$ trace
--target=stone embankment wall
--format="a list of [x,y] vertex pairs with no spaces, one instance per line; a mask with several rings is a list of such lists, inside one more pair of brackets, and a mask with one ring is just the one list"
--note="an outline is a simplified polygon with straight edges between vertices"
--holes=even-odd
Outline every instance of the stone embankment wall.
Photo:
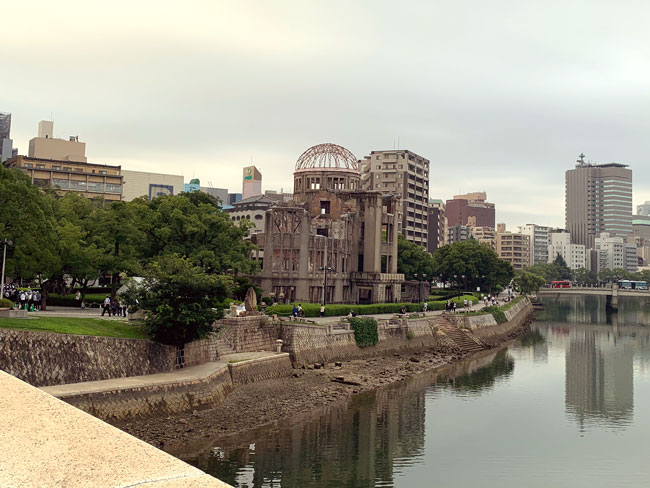
[[276,347],[275,342],[280,336],[280,323],[271,321],[267,316],[259,315],[261,316],[252,316],[222,319],[215,324],[218,329],[222,329],[217,333],[218,340],[223,342],[235,352],[270,351],[274,351]]
[[96,392],[61,396],[57,395],[60,399],[103,420],[114,419],[123,420],[157,415],[166,416],[171,414],[196,410],[218,404],[232,391],[233,385],[227,366],[205,378],[162,385],[143,386],[128,388],[112,389]]
[[173,371],[176,358],[176,348],[145,340],[113,338],[0,329],[0,369],[35,386],[55,385],[150,374]]
[[298,367],[310,364],[374,356],[392,352],[411,351],[426,348],[444,347],[445,345],[436,331],[436,322],[434,317],[412,320],[378,320],[378,329],[379,343],[374,346],[363,348],[358,347],[354,338],[354,333],[347,324],[324,326],[293,324],[282,324],[282,338],[284,342],[282,350],[290,353],[294,366]]
[[217,405],[235,388],[248,383],[265,379],[287,377],[291,375],[293,368],[288,354],[284,353],[268,357],[220,365],[218,369],[209,373],[204,377],[196,377],[168,383],[148,385],[134,385],[101,389],[97,388],[84,393],[76,392],[58,392],[56,387],[43,388],[47,392],[53,394],[62,400],[103,420],[126,420],[151,416],[165,416],[176,413],[192,411]]
[[228,364],[233,386],[235,387],[250,383],[267,379],[282,377],[287,377],[292,374],[293,366],[289,354],[284,353],[278,355],[269,357],[232,363]]
[[508,322],[498,324],[492,315],[480,315],[458,318],[463,321],[459,325],[471,330],[472,334],[484,343],[490,345],[501,341],[510,334],[523,325],[530,316],[533,311],[532,305],[528,298],[523,298],[509,308],[504,313]]

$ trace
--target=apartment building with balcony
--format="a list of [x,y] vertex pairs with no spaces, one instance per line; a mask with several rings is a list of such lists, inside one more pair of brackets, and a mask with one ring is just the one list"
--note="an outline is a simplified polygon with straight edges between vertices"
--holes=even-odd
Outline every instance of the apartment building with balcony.
[[363,189],[369,191],[378,191],[385,195],[396,195],[400,197],[401,201],[398,207],[398,231],[408,240],[427,248],[429,240],[429,160],[408,150],[385,150],[383,151],[373,151],[360,162],[361,170],[361,184]]
[[496,251],[500,258],[512,264],[513,268],[517,270],[530,266],[530,254],[531,250],[530,243],[530,237],[526,234],[506,232],[504,227],[500,225],[499,230],[496,234]]

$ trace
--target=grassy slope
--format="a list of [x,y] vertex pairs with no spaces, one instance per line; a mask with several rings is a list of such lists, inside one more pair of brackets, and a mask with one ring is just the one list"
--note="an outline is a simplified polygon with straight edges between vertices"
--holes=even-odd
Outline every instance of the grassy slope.
[[47,332],[111,337],[144,339],[148,338],[140,326],[128,324],[120,321],[106,320],[94,318],[39,317],[30,319],[0,319],[0,328],[6,328]]

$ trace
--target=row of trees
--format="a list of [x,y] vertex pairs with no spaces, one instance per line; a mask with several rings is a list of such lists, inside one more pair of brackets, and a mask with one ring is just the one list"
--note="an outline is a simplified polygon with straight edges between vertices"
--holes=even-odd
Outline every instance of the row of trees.
[[441,247],[431,255],[420,246],[409,242],[400,234],[398,244],[398,272],[405,274],[405,278],[409,280],[418,278],[453,283],[466,290],[474,290],[478,288],[490,292],[504,288],[514,278],[514,272],[511,264],[499,258],[496,252],[487,245],[482,244],[475,240],[462,241]]
[[[175,275],[179,288],[183,282],[196,284],[193,291],[195,302],[200,304],[208,289],[213,300],[222,300],[233,291],[233,275],[255,273],[258,264],[249,259],[250,242],[243,239],[248,228],[235,225],[213,196],[198,192],[157,198],[150,201],[142,197],[129,202],[104,203],[100,200],[90,200],[72,191],[59,198],[51,191],[44,191],[31,183],[28,177],[19,171],[0,166],[0,239],[9,239],[13,243],[8,249],[7,276],[35,282],[41,287],[46,308],[48,294],[64,287],[64,277],[71,277],[74,285],[80,286],[84,293],[90,282],[102,277],[111,277],[111,292],[114,297],[122,277],[133,275],[149,277],[151,283],[172,283]],[[179,297],[186,297],[192,287],[186,287]],[[140,296],[135,299],[146,301],[148,297]],[[161,309],[159,317],[166,317]]]

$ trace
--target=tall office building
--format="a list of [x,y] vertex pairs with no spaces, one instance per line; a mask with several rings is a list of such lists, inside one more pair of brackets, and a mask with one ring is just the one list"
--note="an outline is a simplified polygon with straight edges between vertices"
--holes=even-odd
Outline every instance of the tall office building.
[[254,166],[248,166],[243,169],[242,192],[242,200],[258,195],[262,195],[262,173]]
[[10,137],[11,121],[11,113],[0,113],[0,164],[8,159],[12,158],[13,154],[13,142]]
[[462,195],[455,195],[452,200],[447,200],[446,205],[446,211],[449,226],[475,226],[495,228],[495,204],[486,201],[488,195],[484,192],[475,192]]
[[531,246],[531,265],[540,264],[544,264],[548,262],[549,254],[548,255],[549,237],[549,227],[532,224],[528,224],[519,227],[519,232],[523,234],[529,235]]
[[362,163],[362,187],[369,191],[379,191],[383,194],[395,194],[401,196],[401,204],[398,210],[398,230],[408,240],[427,248],[429,238],[428,233],[429,211],[429,160],[408,150],[371,151]]
[[574,169],[566,171],[565,203],[566,207],[566,229],[571,235],[574,243],[584,245],[589,249],[593,249],[596,237],[604,232],[611,235],[625,238],[632,233],[632,170],[627,169],[628,165],[617,163],[593,164],[584,162],[584,154],[581,154]]

